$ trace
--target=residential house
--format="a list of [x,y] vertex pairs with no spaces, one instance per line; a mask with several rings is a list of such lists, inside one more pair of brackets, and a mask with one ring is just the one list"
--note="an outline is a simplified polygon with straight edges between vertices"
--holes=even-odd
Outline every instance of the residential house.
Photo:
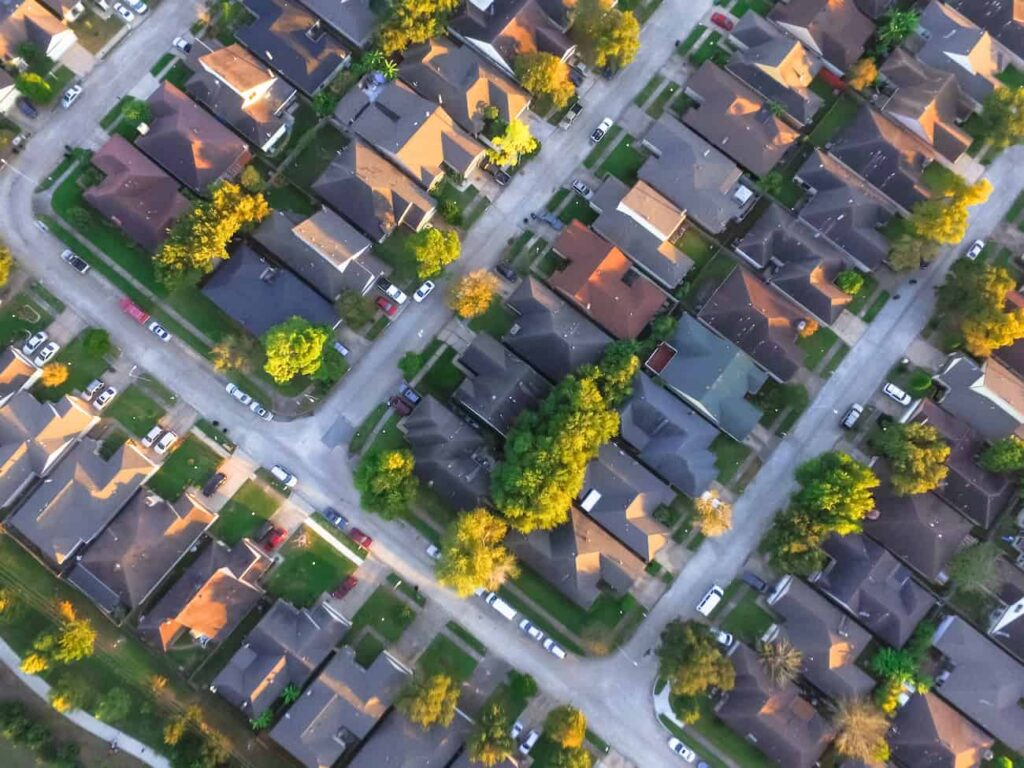
[[179,192],[179,183],[122,136],[115,134],[91,158],[92,164],[105,175],[102,181],[86,189],[83,196],[85,201],[121,230],[133,241],[147,251],[155,251],[165,239],[175,220],[190,209],[189,201]]
[[746,13],[737,22],[728,39],[740,50],[734,52],[725,68],[758,93],[765,102],[781,106],[790,120],[801,126],[809,125],[824,103],[823,99],[810,89],[810,84],[822,66],[820,60],[811,57],[799,41],[784,34],[781,29],[757,13]]
[[826,152],[816,148],[795,174],[794,179],[811,197],[797,211],[798,218],[809,225],[822,238],[843,251],[846,257],[861,271],[872,271],[879,267],[888,256],[890,243],[881,230],[896,213],[896,206],[855,173]]
[[800,693],[799,689],[791,682],[781,686],[775,686],[770,682],[756,653],[743,643],[737,643],[730,649],[728,657],[734,668],[736,675],[734,689],[724,694],[716,708],[716,714],[733,732],[752,744],[780,768],[812,768],[828,746],[833,734],[828,723]]
[[435,213],[435,201],[410,178],[370,146],[357,139],[341,151],[313,184],[313,189],[325,203],[352,223],[374,242],[381,242],[397,227],[404,225],[417,233],[427,225]]
[[328,301],[334,302],[345,290],[365,295],[388,268],[370,253],[371,243],[348,222],[330,209],[323,208],[306,218],[276,210],[259,225],[252,235],[252,240],[296,274]]
[[[1011,344],[995,349],[992,354],[995,359],[1017,377],[1024,380],[1024,340],[1018,339]],[[1015,290],[1010,290],[1005,297],[1004,309],[1010,311],[1024,309],[1024,295]]]
[[165,170],[194,192],[201,194],[218,181],[235,177],[251,158],[248,145],[169,82],[165,81],[149,98],[148,102],[152,117],[147,132],[136,139],[135,145]]
[[990,358],[979,364],[968,356],[958,353],[950,356],[945,366],[935,379],[942,390],[936,400],[944,410],[969,425],[986,441],[992,442],[1013,434],[1024,438],[1024,383],[997,359]]
[[837,701],[867,696],[875,686],[875,680],[857,665],[857,660],[871,640],[870,634],[845,613],[838,609],[804,582],[788,574],[782,578],[766,601],[781,619],[781,623],[773,624],[764,635],[770,641],[783,638],[801,652],[801,672],[805,680],[827,696]]
[[59,18],[50,12],[44,4],[35,0],[13,0],[0,6],[0,61],[17,64],[23,61],[18,51],[23,44],[29,43],[53,61],[58,61],[78,42],[75,33]]
[[855,0],[858,9],[872,20],[878,20],[895,4],[895,0]]
[[997,561],[1000,584],[994,591],[998,603],[989,615],[988,635],[1020,660],[1024,662],[1024,571],[1017,564],[1024,561],[1024,557],[1018,556],[1017,563],[1011,563],[1007,558],[1001,558]]
[[985,447],[985,441],[970,425],[943,410],[930,400],[924,400],[914,418],[915,422],[928,424],[935,428],[941,437],[950,447],[950,454],[946,462],[948,473],[946,479],[935,491],[941,498],[979,526],[989,529],[1015,494],[1015,485],[1009,476],[988,472],[977,463],[976,458]]
[[17,97],[19,94],[16,87],[16,81],[6,70],[0,69],[0,114],[4,114],[14,107]]
[[588,610],[602,593],[602,587],[621,595],[627,594],[635,582],[643,576],[645,565],[643,561],[589,517],[574,506],[570,509],[568,522],[550,530],[538,530],[526,535],[510,533],[509,544],[519,560],[536,572],[573,602]]
[[292,272],[261,256],[250,246],[243,242],[234,248],[230,259],[222,262],[200,289],[210,300],[254,336],[261,336],[271,328],[295,316],[301,317],[313,324],[334,327],[340,322],[332,304]]
[[863,534],[852,534],[844,536],[830,536],[821,547],[829,559],[827,566],[810,578],[820,590],[845,609],[884,643],[899,649],[905,644],[918,624],[928,613],[935,604],[935,600],[926,589],[915,581],[910,570],[879,544]]
[[467,46],[460,46],[443,37],[435,37],[428,41],[408,48],[403,54],[403,59],[399,69],[400,77],[425,99],[440,104],[456,124],[471,135],[481,134],[485,128],[484,112],[490,108],[496,109],[498,119],[507,123],[519,118],[530,104],[530,96],[525,90],[490,67]]
[[466,377],[453,395],[454,402],[502,436],[506,435],[521,413],[534,409],[550,390],[550,384],[538,373],[490,335],[480,332],[457,359],[459,368],[466,373]]
[[[347,750],[351,750],[372,732],[374,737],[359,751],[386,749],[386,744],[375,745],[377,741],[388,742],[396,741],[402,731],[394,732],[389,725],[394,715],[379,724],[408,680],[408,673],[385,650],[366,669],[356,662],[354,648],[342,646],[294,704],[287,710],[270,732],[270,738],[307,768],[328,768],[336,763]],[[369,762],[375,767],[401,763]],[[348,765],[356,765],[361,758],[357,757]]]
[[635,339],[670,299],[662,290],[636,269],[620,250],[586,227],[578,220],[573,220],[554,241],[552,248],[567,264],[553,273],[548,279],[551,286],[613,336],[617,338]]
[[612,339],[532,276],[527,276],[508,299],[507,306],[516,316],[516,323],[502,339],[515,353],[552,381],[560,380],[583,364],[592,364],[597,362]]
[[775,5],[769,14],[770,19],[822,58],[825,65],[835,74],[842,75],[861,57],[868,40],[874,32],[874,24],[857,6],[855,0],[789,0]]
[[709,488],[718,475],[715,456],[710,447],[718,434],[714,426],[644,373],[638,373],[633,383],[632,395],[620,409],[621,438],[637,451],[636,457],[659,476],[690,497],[697,497]]
[[235,38],[266,64],[271,67],[307,97],[311,97],[324,88],[347,64],[350,54],[323,26],[323,22],[299,3],[288,0],[241,0],[254,19],[250,24],[235,30]]
[[263,591],[257,583],[273,562],[254,542],[244,539],[231,548],[217,540],[212,541],[186,569],[174,584],[139,618],[138,631],[143,639],[163,651],[169,650],[185,632],[202,646],[224,640],[262,599]]
[[808,320],[806,313],[741,266],[737,267],[715,291],[698,314],[699,319],[715,331],[741,348],[771,376],[782,383],[790,380],[803,363],[804,352],[795,344],[798,334]]
[[495,462],[484,440],[468,422],[460,418],[429,394],[401,424],[415,459],[414,472],[424,486],[432,490],[458,511],[470,510],[485,504],[490,492],[490,471]]
[[[60,569],[72,561],[82,547],[96,539],[138,489],[156,471],[156,466],[129,441],[106,460],[99,455],[100,442],[89,439],[77,444],[48,476],[46,482],[37,486],[9,520],[8,526],[36,550],[49,565]],[[86,420],[82,416],[76,416],[75,428]],[[55,442],[62,443],[68,436],[58,436]]]
[[520,55],[539,52],[551,54],[565,61],[575,52],[576,47],[565,34],[567,9],[554,0],[472,0],[449,22],[449,30],[457,37],[473,47],[507,74],[514,75],[515,60]]
[[933,693],[915,693],[900,707],[887,736],[892,761],[901,768],[934,768],[939,765],[954,768],[980,768],[994,740]]
[[846,268],[843,252],[821,237],[808,224],[794,218],[779,205],[773,204],[734,246],[736,252],[756,267],[766,270],[766,277],[768,281],[824,324],[831,325],[839,316],[852,298],[835,284],[836,277]]
[[0,507],[8,507],[27,490],[36,479],[47,476],[79,438],[95,424],[97,419],[86,404],[74,396],[66,396],[54,402],[39,402],[26,388],[38,378],[37,369],[29,363],[32,373],[25,371],[25,361],[16,354],[7,353],[8,363],[4,368],[5,384],[16,391],[5,391],[3,403],[0,407]]
[[264,64],[239,44],[233,44],[199,56],[197,60],[200,69],[186,84],[185,91],[192,99],[205,107],[222,122],[231,127],[250,144],[267,153],[272,152],[288,132],[288,123],[284,115],[285,110],[295,97],[296,91],[290,84],[279,78]]
[[756,92],[709,59],[688,79],[684,87],[687,95],[697,103],[683,114],[683,122],[717,148],[758,177],[763,177],[782,159],[799,138],[799,132],[775,115],[769,103]]
[[84,3],[80,0],[39,0],[40,3],[47,8],[60,19],[69,24],[79,19],[84,14],[86,9]]
[[393,711],[374,732],[348,765],[348,768],[381,768],[385,766],[430,766],[449,766],[469,736],[472,729],[472,722],[462,713],[458,711],[450,726],[446,727],[436,725],[426,730],[410,722],[401,714]]
[[739,167],[721,152],[670,115],[663,115],[650,128],[642,141],[642,146],[651,154],[638,171],[639,178],[675,205],[689,218],[706,230],[714,234],[722,232],[729,223],[741,219],[751,207],[755,199],[752,182],[745,180]]
[[1022,22],[1022,12],[1017,2],[992,2],[988,0],[950,0],[947,4],[953,9],[986,31],[1013,56],[1015,65],[1020,69],[1024,58],[1024,22]]
[[940,696],[990,734],[1016,752],[1024,751],[1024,707],[1020,704],[1024,697],[1024,665],[1016,661],[958,616],[949,615],[942,620],[932,640],[933,649],[940,655],[939,670],[935,676],[934,693]]
[[346,0],[342,3],[335,0],[300,0],[301,4],[340,34],[351,44],[362,49],[367,49],[381,20],[375,11],[371,0]]
[[341,640],[350,624],[325,601],[311,608],[298,608],[280,598],[246,636],[243,643],[216,677],[211,688],[233,705],[240,708],[250,718],[255,718],[274,705],[289,685],[299,690],[314,671],[321,666]]
[[[2,418],[3,408],[14,396],[23,391],[30,389],[41,376],[41,368],[36,367],[29,357],[25,355],[16,346],[9,346],[0,351],[0,418]],[[0,507],[5,505],[0,501]]]
[[77,560],[67,578],[109,615],[120,617],[141,606],[185,555],[195,547],[200,538],[218,517],[188,493],[173,503],[161,498],[151,491],[139,489],[118,515]]
[[664,385],[724,432],[739,441],[746,439],[761,418],[762,412],[747,397],[758,393],[768,376],[733,343],[719,336],[691,316],[684,314],[680,319],[672,340],[663,343],[650,355],[645,365]]
[[374,74],[364,79],[360,87],[351,89],[340,102],[334,113],[335,120],[346,130],[364,140],[410,176],[423,188],[428,190],[448,173],[467,178],[485,158],[485,147],[456,125],[441,105],[421,97],[400,81],[381,82]]

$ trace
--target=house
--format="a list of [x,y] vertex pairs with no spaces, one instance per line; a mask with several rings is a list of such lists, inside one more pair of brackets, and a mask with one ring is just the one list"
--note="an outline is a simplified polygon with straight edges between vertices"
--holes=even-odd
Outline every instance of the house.
[[1001,583],[994,591],[998,603],[989,615],[988,636],[1012,653],[1019,660],[1024,661],[1024,571],[1015,563],[1011,563],[1007,558],[1000,558],[998,572]]
[[527,276],[508,299],[507,306],[516,316],[516,323],[502,339],[515,353],[552,381],[558,381],[584,364],[592,364],[597,362],[612,339],[539,282],[532,276]]
[[277,702],[286,687],[301,689],[308,678],[327,659],[350,625],[325,602],[310,608],[298,608],[280,598],[246,636],[242,644],[214,680],[212,689],[251,718],[255,718]]
[[854,0],[789,0],[774,6],[769,14],[771,20],[822,58],[825,65],[836,75],[843,75],[862,55],[866,43],[874,31],[874,24],[857,6]]
[[534,409],[549,392],[551,387],[543,377],[490,335],[480,332],[457,359],[459,368],[466,373],[466,377],[453,395],[454,402],[502,436],[506,435],[521,413]]
[[915,422],[928,424],[935,428],[941,437],[950,447],[950,454],[946,462],[948,472],[945,482],[934,491],[946,502],[981,527],[990,528],[1014,495],[1015,487],[1009,476],[988,472],[977,463],[976,458],[985,447],[985,442],[971,426],[943,410],[930,400],[924,400],[914,418]]
[[296,93],[294,88],[276,75],[247,50],[238,44],[231,44],[198,57],[199,71],[186,83],[185,92],[195,101],[201,104],[222,122],[231,127],[250,144],[267,153],[272,152],[288,131],[288,123],[284,116],[285,109],[294,100]]
[[142,638],[166,653],[186,631],[200,645],[219,642],[228,637],[263,597],[263,591],[258,585],[259,580],[273,562],[252,540],[244,539],[231,548],[217,540],[212,541],[186,569],[174,584],[139,618],[138,631]]
[[[356,663],[354,648],[342,646],[294,704],[287,710],[270,732],[270,738],[307,768],[328,768],[336,763],[343,754],[373,732],[374,736],[361,752],[379,739],[389,742],[396,738],[397,734],[387,735],[385,731],[394,715],[378,726],[407,682],[408,674],[386,651],[381,653],[367,669]],[[367,765],[382,766],[390,764],[382,762]]]
[[671,116],[663,115],[650,127],[641,144],[651,154],[638,171],[639,178],[679,208],[686,216],[711,233],[718,234],[731,222],[741,219],[753,204],[755,197],[751,183],[742,178],[742,172],[736,164],[693,131]]
[[744,440],[758,423],[763,413],[747,397],[758,392],[767,380],[767,375],[733,343],[717,335],[690,315],[683,314],[672,339],[663,343],[650,355],[645,365],[665,386],[724,432],[739,441]]
[[5,114],[15,105],[18,94],[15,80],[5,69],[0,69],[0,114]]
[[252,240],[301,278],[324,298],[333,303],[345,290],[365,295],[387,268],[370,253],[371,243],[349,223],[331,210],[324,207],[306,219],[298,215],[275,210],[252,234]]
[[811,578],[817,588],[845,609],[885,644],[898,648],[902,647],[910,637],[918,623],[924,618],[935,604],[935,600],[926,589],[915,581],[910,570],[879,544],[862,534],[851,534],[846,536],[830,536],[821,547],[829,559],[826,566]]
[[774,114],[769,103],[756,92],[713,62],[708,60],[688,79],[684,87],[685,93],[697,103],[684,113],[683,122],[714,146],[758,177],[766,175],[796,143],[800,133]]
[[351,44],[362,49],[367,49],[381,20],[375,11],[371,0],[346,0],[342,3],[335,0],[300,0],[301,4],[340,34]]
[[636,457],[659,476],[690,497],[697,497],[709,488],[718,475],[715,456],[710,447],[718,433],[714,426],[644,373],[638,373],[634,380],[632,395],[620,409],[621,438],[637,451]]
[[249,245],[244,242],[236,246],[229,259],[222,262],[200,289],[210,300],[253,335],[261,336],[271,328],[295,316],[301,317],[316,325],[325,325],[334,329],[340,322],[332,304],[292,272],[261,256]]
[[635,339],[669,300],[668,296],[650,280],[637,270],[620,250],[586,227],[578,220],[574,220],[561,232],[552,245],[554,252],[568,263],[549,277],[550,285],[614,337]]
[[772,377],[783,383],[790,380],[803,363],[804,352],[795,344],[798,334],[807,322],[807,314],[744,268],[738,266],[715,291],[700,311],[698,318],[709,327],[738,346],[745,352]]
[[9,389],[0,408],[0,507],[7,507],[25,492],[36,479],[47,476],[80,437],[86,433],[98,420],[85,403],[73,396],[66,396],[55,402],[39,402],[26,388],[38,378],[37,368],[28,364],[33,370],[29,374],[25,369],[25,361],[17,354],[5,353],[9,363],[4,367],[5,385],[18,388],[12,393]]
[[934,693],[940,696],[986,731],[1013,750],[1019,752],[1024,751],[1024,708],[1020,705],[1024,697],[1024,665],[1016,661],[958,616],[949,615],[942,620],[932,640],[933,649],[940,655],[939,670],[935,677]]
[[959,353],[951,355],[943,369],[934,379],[943,390],[936,399],[942,409],[969,425],[986,441],[992,442],[1013,434],[1024,438],[1024,383],[997,359],[989,358],[980,365],[970,357]]
[[60,19],[69,24],[75,21],[83,15],[86,9],[84,3],[79,0],[39,0],[40,3],[47,8]]
[[822,150],[815,149],[795,174],[794,179],[810,196],[797,212],[798,218],[809,225],[820,237],[843,251],[846,257],[859,269],[867,272],[878,268],[888,256],[890,243],[881,230],[896,213],[896,206],[850,169]]
[[638,181],[630,188],[610,173],[601,183],[588,203],[599,215],[592,225],[593,230],[618,248],[640,269],[668,290],[678,285],[693,266],[693,261],[673,244],[683,229],[686,215],[680,208],[646,182]]
[[875,680],[857,665],[857,660],[871,640],[870,634],[852,619],[798,578],[788,575],[783,577],[766,601],[782,621],[771,626],[765,636],[769,641],[784,638],[801,652],[801,673],[808,682],[831,699],[840,700],[865,697],[875,686]]
[[90,544],[66,577],[107,613],[116,617],[124,615],[141,606],[177,564],[197,543],[218,517],[188,493],[172,503],[162,499],[151,491],[139,489],[105,530]]
[[448,766],[459,752],[472,730],[472,722],[458,710],[452,724],[446,727],[436,725],[426,730],[409,722],[404,716],[393,711],[374,732],[348,765],[348,768],[382,768],[386,766],[430,766]]
[[236,40],[277,72],[306,96],[311,97],[323,89],[348,62],[350,54],[323,26],[321,20],[298,3],[287,0],[241,0],[244,6],[255,19],[249,24],[234,31]]
[[16,64],[23,61],[18,51],[23,44],[30,43],[53,61],[58,61],[78,42],[75,33],[59,18],[49,11],[44,4],[35,0],[13,0],[0,7],[0,61]]
[[[25,355],[16,346],[8,346],[0,352],[0,418],[2,418],[3,408],[14,396],[23,391],[31,388],[40,377],[42,371],[32,363],[31,359]],[[0,501],[0,507],[5,505]]]
[[92,155],[91,163],[105,175],[102,181],[86,189],[83,195],[85,201],[124,232],[130,239],[147,251],[155,251],[165,239],[174,221],[190,209],[189,201],[179,192],[179,183],[122,136],[115,134],[108,139],[101,149]]
[[381,82],[372,74],[364,79],[360,87],[351,89],[340,102],[333,115],[337,123],[372,146],[412,178],[424,189],[429,189],[449,172],[463,178],[470,175],[485,158],[485,147],[456,125],[440,104],[424,99],[400,81]]
[[734,689],[724,694],[716,708],[716,714],[729,728],[754,746],[781,768],[812,768],[825,750],[832,738],[832,732],[827,722],[801,694],[793,682],[777,688],[771,684],[756,653],[743,643],[737,643],[730,649],[728,657],[734,668],[736,676]]
[[[992,355],[995,359],[1017,377],[1024,380],[1024,340],[1018,339],[1011,344],[993,350]],[[1004,306],[1004,310],[1011,311],[1024,308],[1024,295],[1015,290],[1011,290],[1006,294]]]
[[414,472],[423,484],[444,499],[457,511],[470,510],[485,504],[490,492],[490,471],[495,462],[484,440],[467,421],[461,419],[429,394],[401,424],[415,459]]
[[550,530],[536,530],[527,535],[512,533],[509,537],[509,544],[518,559],[540,575],[573,602],[588,610],[602,593],[602,587],[621,595],[627,594],[635,582],[643,576],[645,565],[641,559],[576,507],[571,507],[568,522]]
[[370,146],[357,139],[341,151],[313,184],[313,190],[327,205],[350,221],[374,242],[381,242],[397,227],[404,225],[417,232],[427,225],[435,213],[435,201],[411,179]]
[[836,278],[846,267],[843,252],[821,237],[808,225],[790,215],[778,204],[773,204],[734,246],[736,252],[756,267],[766,270],[766,277],[768,281],[824,324],[831,325],[853,298],[835,285]]
[[1024,57],[1024,27],[1021,20],[1021,12],[1016,2],[991,2],[984,0],[950,0],[947,4],[952,9],[986,31],[1014,57],[1017,68],[1021,69],[1021,61]]
[[149,98],[148,102],[152,117],[147,132],[137,138],[135,144],[151,159],[195,193],[201,194],[218,181],[235,177],[252,157],[246,143],[166,80]]
[[808,125],[824,104],[824,100],[808,87],[822,66],[819,60],[811,57],[799,41],[784,34],[781,29],[760,15],[747,13],[739,19],[728,38],[739,49],[730,57],[726,69],[759,94],[764,101],[780,105],[789,119],[800,126]]
[[895,4],[895,0],[855,0],[858,9],[872,20],[878,20]]
[[449,21],[449,30],[457,37],[473,47],[507,74],[514,75],[514,66],[517,56],[538,52],[548,53],[566,61],[577,49],[565,34],[566,22],[566,7],[557,8],[558,2],[539,0],[470,0],[462,10]]
[[530,96],[525,90],[490,67],[467,46],[460,46],[443,37],[435,37],[428,41],[405,49],[399,71],[400,77],[425,99],[440,104],[457,125],[472,135],[480,134],[485,128],[484,111],[489,108],[497,110],[498,119],[507,123],[519,118],[530,104]]
[[993,745],[993,739],[932,693],[914,693],[901,707],[892,723],[887,739],[892,760],[902,768],[933,768],[940,766],[979,768],[986,759],[986,754]]

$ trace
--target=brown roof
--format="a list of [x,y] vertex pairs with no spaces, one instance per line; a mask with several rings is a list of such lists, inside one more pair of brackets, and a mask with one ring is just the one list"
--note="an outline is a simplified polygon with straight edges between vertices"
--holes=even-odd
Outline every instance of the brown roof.
[[210,52],[197,59],[201,66],[231,86],[239,95],[249,93],[275,79],[275,75],[263,64],[244,48],[236,43]]
[[619,338],[636,338],[665,302],[666,296],[654,283],[634,269],[631,263],[621,251],[587,228],[576,219],[560,234],[553,245],[555,252],[569,262],[567,267],[551,275],[550,284],[568,297],[613,335]]
[[888,740],[894,761],[904,768],[976,768],[982,764],[986,752],[993,744],[992,738],[932,693],[912,695],[899,711],[893,722]]
[[0,59],[16,57],[19,45],[30,41],[45,53],[52,38],[64,32],[70,31],[66,25],[35,0],[23,0],[14,7],[7,9],[0,9]]
[[659,236],[667,240],[672,238],[685,221],[685,212],[646,182],[639,179],[620,201],[618,206],[628,208],[631,216],[635,219],[641,219],[648,225],[657,230]]

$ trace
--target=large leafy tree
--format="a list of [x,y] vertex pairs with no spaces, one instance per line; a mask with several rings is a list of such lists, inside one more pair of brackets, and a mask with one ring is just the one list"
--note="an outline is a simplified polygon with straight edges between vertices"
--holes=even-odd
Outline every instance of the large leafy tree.
[[1010,472],[1018,472],[1024,469],[1024,441],[1014,435],[1010,435],[993,443],[984,450],[979,459],[981,466],[990,471],[999,473]]
[[89,620],[79,616],[70,602],[62,601],[56,607],[59,623],[55,631],[42,633],[33,641],[33,652],[25,656],[22,662],[22,670],[29,674],[37,674],[56,664],[67,664],[92,656],[95,646],[96,632]]
[[210,358],[214,368],[221,373],[234,370],[249,373],[254,367],[254,362],[262,352],[256,341],[250,336],[239,334],[230,334],[225,336],[210,349]]
[[548,714],[545,721],[544,732],[551,739],[565,749],[573,749],[581,747],[585,739],[587,724],[586,718],[582,711],[572,706],[563,705],[553,708]]
[[766,675],[773,685],[780,687],[794,681],[799,674],[802,667],[803,659],[802,653],[785,638],[779,638],[773,641],[760,643],[758,647],[758,655]]
[[549,99],[555,108],[561,108],[566,106],[575,93],[575,87],[570,80],[568,65],[558,57],[546,52],[535,52],[518,55],[514,63],[514,70],[523,87],[536,96]]
[[36,73],[32,72],[26,72],[18,75],[15,83],[16,89],[31,101],[40,104],[45,104],[52,100],[54,96],[54,92],[52,86],[43,77]]
[[914,423],[904,424],[895,423],[889,425],[876,440],[876,447],[889,461],[892,471],[890,482],[897,495],[914,495],[934,490],[944,481],[948,473],[946,462],[950,453],[950,447],[941,437],[935,427],[929,424]]
[[695,696],[705,693],[713,686],[727,692],[735,686],[735,671],[731,663],[723,654],[707,626],[700,623],[675,620],[667,625],[663,631],[657,653],[659,660],[659,674],[667,679],[673,694],[684,696]]
[[998,148],[1004,148],[1020,142],[1024,137],[1024,88],[1016,87],[1000,87],[994,89],[986,99],[980,116],[985,136]]
[[465,275],[455,282],[450,291],[448,299],[449,305],[462,319],[469,319],[483,314],[489,309],[498,289],[498,280],[491,272],[484,270],[476,270]]
[[876,35],[880,43],[888,50],[894,48],[916,30],[920,16],[918,10],[905,10],[893,8],[884,15],[876,30]]
[[634,60],[640,48],[640,26],[632,11],[623,11],[613,6],[610,0],[578,0],[575,9],[575,16],[571,33],[587,64],[598,68],[616,70],[626,66]]
[[500,166],[516,166],[523,155],[528,155],[536,150],[539,145],[531,133],[528,125],[520,120],[514,119],[505,126],[504,132],[490,140],[494,148],[487,151],[488,159],[493,163]]
[[866,57],[857,61],[850,69],[847,75],[847,85],[851,88],[858,91],[862,91],[874,84],[878,77],[878,66],[872,58]]
[[454,230],[442,230],[430,227],[417,233],[409,239],[409,244],[417,263],[418,272],[420,279],[427,279],[440,274],[444,267],[458,259],[461,252],[461,247],[458,235]]
[[992,191],[991,183],[986,179],[982,179],[970,185],[958,178],[953,181],[944,195],[918,202],[914,206],[908,221],[911,230],[917,237],[941,244],[956,244],[962,241],[966,235],[969,217],[968,208],[986,202]]
[[999,566],[1000,548],[991,542],[979,542],[962,550],[949,563],[949,576],[955,591],[974,594],[990,592],[1000,584]]
[[598,386],[604,400],[612,407],[616,408],[624,403],[631,395],[636,374],[639,369],[639,359],[637,355],[637,343],[630,341],[618,341],[609,345],[605,350],[598,366]]
[[295,316],[272,328],[264,335],[263,341],[266,358],[264,369],[278,384],[288,382],[298,375],[313,375],[321,368],[325,346],[330,334],[329,330],[322,326],[314,326],[305,319]]
[[426,729],[435,724],[440,724],[446,727],[453,721],[460,692],[459,685],[450,676],[438,674],[425,678],[416,676],[399,698],[397,704],[400,711],[412,722]]
[[495,701],[486,705],[478,717],[476,727],[468,741],[468,748],[470,760],[475,763],[479,763],[489,768],[509,759],[514,753],[516,745],[511,735],[511,719],[501,703]]
[[888,257],[888,261],[893,270],[900,272],[914,270],[933,261],[939,251],[939,244],[929,240],[916,237],[910,234],[903,234],[896,238],[891,247]]
[[937,304],[942,316],[957,324],[963,336],[965,348],[973,355],[986,358],[994,350],[1011,344],[1024,336],[1024,309],[1005,309],[1006,294],[1015,288],[1015,280],[1005,268],[962,259],[955,263],[937,294]]
[[839,702],[833,721],[837,731],[835,746],[839,754],[845,757],[873,764],[887,762],[889,758],[889,748],[886,738],[890,724],[884,713],[869,701],[850,699]]
[[418,490],[418,482],[413,475],[414,459],[412,453],[407,450],[393,450],[391,451],[377,451],[369,454],[362,459],[354,475],[354,484],[359,491],[362,506],[389,519],[400,516],[407,511]]
[[0,288],[6,286],[10,278],[10,275],[14,265],[14,261],[13,256],[9,248],[0,240]]
[[552,756],[551,761],[552,768],[591,768],[592,764],[592,758],[589,752],[583,747],[576,747],[578,748],[556,750]]
[[381,51],[388,56],[402,51],[411,45],[424,42],[443,33],[446,20],[449,14],[459,6],[458,0],[398,0],[391,7],[390,15],[384,20],[379,30],[379,42]]
[[442,543],[440,559],[437,566],[437,577],[440,582],[452,588],[462,597],[470,595],[477,588],[495,590],[508,578],[517,574],[515,555],[502,543],[509,528],[504,521],[481,507],[461,515],[449,528]]
[[717,492],[709,491],[694,500],[694,507],[696,515],[696,524],[702,534],[708,537],[716,537],[722,535],[731,529],[732,515],[732,509],[730,505],[719,498]]

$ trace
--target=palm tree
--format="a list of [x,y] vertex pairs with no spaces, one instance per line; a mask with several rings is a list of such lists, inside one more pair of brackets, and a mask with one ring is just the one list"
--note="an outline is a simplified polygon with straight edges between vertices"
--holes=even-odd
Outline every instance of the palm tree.
[[888,761],[889,755],[889,746],[886,740],[889,724],[883,713],[871,702],[864,700],[851,699],[840,702],[834,718],[834,724],[838,732],[835,742],[836,749],[842,756],[871,763]]
[[272,714],[270,709],[266,709],[256,717],[249,721],[253,731],[257,732],[266,729],[271,725],[272,719]]
[[773,641],[761,643],[758,649],[759,656],[768,678],[773,685],[780,687],[792,682],[800,672],[802,661],[802,653],[789,642],[785,637]]
[[282,690],[281,697],[282,704],[288,705],[295,702],[300,697],[300,690],[295,684],[289,684]]
[[907,37],[916,30],[919,19],[919,13],[915,10],[903,10],[893,9],[886,13],[877,29],[878,40],[890,49],[898,45]]

